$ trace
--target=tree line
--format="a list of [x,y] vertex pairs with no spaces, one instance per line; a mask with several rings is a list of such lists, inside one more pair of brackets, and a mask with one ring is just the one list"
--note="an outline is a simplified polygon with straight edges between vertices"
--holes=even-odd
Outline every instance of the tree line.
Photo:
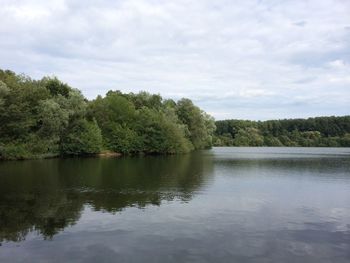
[[207,148],[212,146],[212,138],[215,128],[214,119],[199,108],[190,100],[184,98],[176,102],[170,99],[164,99],[159,95],[150,94],[146,92],[135,93],[123,93],[119,91],[109,91],[104,97],[100,96],[90,101],[85,98],[79,90],[73,88],[54,77],[45,77],[39,80],[35,80],[23,74],[17,74],[8,70],[0,70],[0,159],[15,159],[42,158],[55,156],[82,155],[96,154],[106,150],[123,154],[171,154],[188,152],[193,150]]
[[216,128],[214,142],[214,146],[291,146],[314,147],[350,147],[350,116],[333,117],[320,117],[304,119],[289,119],[261,121],[237,120],[228,120],[216,121]]
[[38,81],[22,74],[17,74],[11,71],[0,69],[0,159],[14,159],[43,158],[56,156],[79,155],[90,155],[108,151],[124,154],[166,154],[183,153],[215,146],[301,146],[350,147],[350,116],[336,117],[322,117],[303,119],[292,119],[261,121],[235,120],[228,120],[216,121],[189,100],[184,98],[176,102],[170,99],[164,99],[159,95],[143,92],[135,93],[123,93],[119,91],[109,91],[104,97],[100,96],[93,100],[87,100],[79,90],[73,88],[54,77],[44,77]]

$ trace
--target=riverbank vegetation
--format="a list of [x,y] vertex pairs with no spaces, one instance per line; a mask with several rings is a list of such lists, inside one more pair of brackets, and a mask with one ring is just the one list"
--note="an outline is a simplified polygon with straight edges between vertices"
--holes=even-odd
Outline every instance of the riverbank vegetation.
[[320,117],[304,119],[291,119],[263,121],[231,120],[216,121],[216,127],[214,143],[215,146],[291,146],[314,147],[350,147],[350,116],[345,116],[341,117]]
[[16,159],[41,158],[57,156],[97,154],[104,150],[126,154],[168,154],[188,152],[197,149],[212,147],[212,136],[215,129],[214,119],[196,106],[188,99],[182,99],[177,102],[144,92],[126,94],[119,91],[109,91],[104,97],[100,96],[91,101],[84,98],[80,91],[71,87],[54,77],[45,77],[40,80],[34,80],[27,76],[17,74],[8,70],[0,70],[0,159]]
[[73,88],[54,77],[45,77],[40,80],[34,80],[27,76],[7,70],[0,70],[0,159],[18,159],[45,158],[57,156],[86,155],[100,154],[104,156],[113,156],[121,154],[168,154],[183,153],[198,149],[210,148],[212,146],[257,146],[350,147],[350,116],[336,117],[322,117],[303,119],[293,119],[262,121],[234,120],[217,121],[193,104],[191,100],[185,98],[176,102],[170,99],[164,99],[160,96],[143,92],[137,94],[118,91],[109,91],[104,97],[100,96],[90,101],[85,98],[79,90]]

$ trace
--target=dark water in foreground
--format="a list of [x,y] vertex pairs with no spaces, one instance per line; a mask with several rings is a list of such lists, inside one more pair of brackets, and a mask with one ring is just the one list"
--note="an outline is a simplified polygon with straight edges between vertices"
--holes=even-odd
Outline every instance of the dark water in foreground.
[[58,159],[0,163],[0,262],[202,262],[350,262],[350,149],[310,148],[216,148],[212,150],[179,156],[108,159]]

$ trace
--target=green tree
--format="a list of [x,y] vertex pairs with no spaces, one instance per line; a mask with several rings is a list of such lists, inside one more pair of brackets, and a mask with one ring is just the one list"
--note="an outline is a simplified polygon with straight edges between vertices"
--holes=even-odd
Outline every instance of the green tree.
[[212,135],[215,129],[215,125],[213,119],[202,111],[196,106],[195,106],[191,100],[187,99],[181,99],[177,104],[176,108],[176,112],[180,121],[187,126],[188,131],[186,135],[192,143],[195,149],[201,149],[211,147],[212,143]]
[[69,93],[71,89],[68,85],[63,83],[56,78],[57,77],[52,78],[44,77],[42,80],[42,81],[44,85],[49,91],[52,96],[56,96],[60,95],[67,98],[68,96],[69,98]]
[[100,152],[102,147],[102,136],[101,131],[97,124],[96,120],[90,121],[90,122],[84,119],[79,120],[74,122],[65,132],[61,139],[60,146],[60,153],[63,155],[76,155],[95,154]]

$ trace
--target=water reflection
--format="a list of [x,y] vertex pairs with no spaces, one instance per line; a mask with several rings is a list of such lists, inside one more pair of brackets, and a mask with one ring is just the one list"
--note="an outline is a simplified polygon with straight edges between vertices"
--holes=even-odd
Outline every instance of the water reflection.
[[2,242],[0,249],[0,262],[162,262],[311,262],[324,263],[329,262],[350,263],[350,149],[254,148],[221,148],[188,155],[178,156],[111,159],[74,159],[0,163],[0,238]]
[[173,156],[154,156],[134,158],[108,159],[59,159],[1,163],[0,168],[0,241],[23,241],[29,232],[34,231],[46,238],[51,238],[66,227],[76,223],[79,219],[84,205],[88,204],[96,211],[116,212],[122,210],[126,207],[134,207],[142,208],[148,205],[154,205],[159,206],[163,200],[179,200],[186,202],[191,199],[195,191],[199,189],[205,180],[205,174],[209,174],[212,164],[208,158],[205,162],[202,154],[197,154]]

